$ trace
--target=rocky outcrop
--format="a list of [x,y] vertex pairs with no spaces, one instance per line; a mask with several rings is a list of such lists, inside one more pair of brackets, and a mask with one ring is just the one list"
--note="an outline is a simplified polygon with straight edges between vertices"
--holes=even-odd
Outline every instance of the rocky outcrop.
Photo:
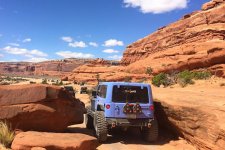
[[119,66],[98,65],[97,65],[84,65],[74,69],[74,71],[68,76],[68,80],[70,80],[78,83],[80,82],[84,82],[92,84],[96,84],[98,81],[115,81],[113,82],[120,81],[138,81],[143,80],[143,79],[148,77],[148,75],[144,74],[131,74],[127,72],[124,71],[125,67]]
[[95,150],[98,145],[97,139],[94,137],[87,135],[79,133],[54,133],[38,132],[34,132],[28,131],[30,132],[24,132],[17,134],[12,144],[12,149],[15,150],[42,150]]
[[143,73],[147,67],[153,67],[153,73],[165,72],[177,70],[190,69],[190,70],[205,67],[207,68],[219,64],[224,64],[225,62],[225,1],[221,0],[214,0],[209,3],[213,3],[213,5],[209,7],[205,8],[207,4],[203,5],[203,10],[186,15],[180,20],[165,27],[161,28],[154,33],[129,45],[124,53],[121,63],[126,65],[131,64],[126,70],[132,73]]
[[202,7],[202,10],[208,10],[213,8],[219,5],[225,1],[225,0],[213,0],[209,2],[204,4]]
[[41,75],[56,76],[60,77],[65,75],[69,73],[73,70],[79,66],[92,62],[95,59],[75,59],[72,58],[70,59],[56,60],[40,62],[38,63],[20,62],[1,62],[0,65],[0,72],[1,74],[5,74],[26,75]]
[[224,92],[225,88],[217,86],[212,86],[212,83],[206,83],[201,86],[192,87],[186,88],[153,88],[153,93],[155,98],[157,99],[155,103],[156,113],[159,123],[160,129],[165,128],[177,134],[187,140],[199,149],[204,150],[220,150],[224,149],[225,145],[225,126],[224,122],[225,112],[225,101],[224,103],[225,96]]
[[11,86],[0,86],[0,120],[5,120],[10,123],[13,128],[20,129],[25,131],[30,130],[36,131],[59,132],[63,131],[70,125],[81,123],[83,122],[83,115],[85,112],[84,104],[77,99],[72,96],[65,90],[59,87],[54,86],[36,85],[24,85],[16,86],[9,85]]

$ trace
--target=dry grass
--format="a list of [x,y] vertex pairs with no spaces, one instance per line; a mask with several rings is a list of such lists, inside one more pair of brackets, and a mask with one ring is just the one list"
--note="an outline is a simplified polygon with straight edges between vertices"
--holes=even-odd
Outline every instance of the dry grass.
[[14,133],[8,125],[8,124],[4,122],[0,122],[0,144],[1,144],[5,147],[10,147],[15,135]]

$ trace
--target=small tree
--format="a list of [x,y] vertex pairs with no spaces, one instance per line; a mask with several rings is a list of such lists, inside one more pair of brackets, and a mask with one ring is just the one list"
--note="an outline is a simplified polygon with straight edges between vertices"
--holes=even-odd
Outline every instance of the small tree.
[[62,79],[59,84],[59,85],[63,85]]
[[150,67],[147,67],[146,70],[146,74],[151,75],[153,71],[154,70]]
[[152,82],[152,84],[158,87],[161,85],[168,86],[170,83],[170,81],[167,74],[163,73],[161,73],[153,77]]
[[47,81],[47,79],[43,79],[42,82],[42,84],[48,84]]

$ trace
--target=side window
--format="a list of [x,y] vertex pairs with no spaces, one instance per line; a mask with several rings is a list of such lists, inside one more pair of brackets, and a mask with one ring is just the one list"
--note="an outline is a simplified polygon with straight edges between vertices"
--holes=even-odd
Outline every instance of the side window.
[[98,88],[98,90],[97,95],[102,98],[106,98],[107,88],[107,86],[105,85],[100,85]]

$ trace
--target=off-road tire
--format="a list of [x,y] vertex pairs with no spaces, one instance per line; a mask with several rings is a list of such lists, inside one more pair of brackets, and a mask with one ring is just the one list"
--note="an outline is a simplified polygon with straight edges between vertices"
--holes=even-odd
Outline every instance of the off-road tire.
[[107,139],[108,130],[107,129],[107,122],[105,120],[104,112],[102,111],[96,111],[94,117],[94,125],[96,136],[99,142],[105,142]]
[[85,115],[85,124],[87,129],[94,129],[93,121],[93,117],[91,115],[91,106],[87,106],[86,108],[87,112]]
[[148,142],[153,142],[157,141],[158,137],[158,123],[156,118],[151,122],[151,126],[150,128],[146,127],[142,128],[142,131],[141,129],[143,139]]

